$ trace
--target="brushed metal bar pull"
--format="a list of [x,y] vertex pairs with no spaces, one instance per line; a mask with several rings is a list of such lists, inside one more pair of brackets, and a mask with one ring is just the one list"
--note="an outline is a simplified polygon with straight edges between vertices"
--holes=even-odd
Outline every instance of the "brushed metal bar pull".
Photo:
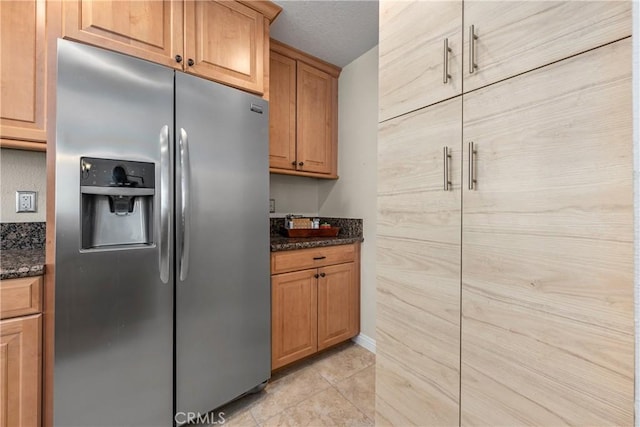
[[469,142],[468,165],[469,169],[468,178],[468,190],[474,190],[477,183],[477,179],[475,178],[474,161],[474,157],[477,152],[474,147],[474,142]]
[[326,258],[326,256],[321,256],[317,257],[314,257],[313,260],[321,260]]
[[444,191],[449,191],[450,187],[452,183],[450,179],[450,165],[449,165],[451,157],[452,157],[449,151],[447,146],[445,146],[443,150],[444,176]]
[[179,263],[179,277],[181,281],[185,281],[188,276],[189,266],[190,238],[190,174],[190,166],[188,140],[187,132],[181,127],[179,140],[180,166],[181,194],[180,207],[181,216],[180,221],[180,231],[179,235],[180,239],[179,250],[180,248]]
[[158,239],[159,255],[159,262],[160,278],[163,283],[169,283],[170,264],[171,232],[171,185],[170,164],[169,125],[164,125],[161,130],[159,139],[160,151],[160,215]]
[[479,38],[475,33],[474,24],[469,27],[469,74],[473,74],[478,67],[476,60],[476,56],[475,41]]
[[448,45],[448,38],[444,38],[444,46],[443,53],[444,51],[443,66],[443,84],[447,84],[449,79],[452,77],[449,73],[449,53],[453,51],[451,49]]

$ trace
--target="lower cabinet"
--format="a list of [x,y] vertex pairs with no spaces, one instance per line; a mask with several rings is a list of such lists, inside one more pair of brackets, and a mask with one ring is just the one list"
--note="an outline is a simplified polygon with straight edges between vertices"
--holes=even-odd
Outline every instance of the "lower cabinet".
[[42,313],[10,317],[20,313],[31,313],[40,311],[42,281],[40,277],[5,280],[0,281],[1,318],[0,325],[0,406],[1,410],[0,427],[18,426],[25,427],[41,426],[41,376],[42,354]]
[[[359,333],[359,244],[332,247],[307,249],[272,253],[272,271],[289,270],[272,276],[272,369],[276,369],[353,337]],[[309,263],[315,263],[315,267],[309,268]]]

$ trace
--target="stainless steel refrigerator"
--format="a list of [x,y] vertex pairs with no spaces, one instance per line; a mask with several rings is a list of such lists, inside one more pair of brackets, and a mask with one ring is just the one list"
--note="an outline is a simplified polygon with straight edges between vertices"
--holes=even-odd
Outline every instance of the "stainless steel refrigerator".
[[246,392],[258,389],[270,376],[270,301],[268,195],[268,103],[258,97],[146,61],[59,39],[56,135],[56,194],[54,421],[56,426],[168,426],[186,421],[187,413],[205,413]]

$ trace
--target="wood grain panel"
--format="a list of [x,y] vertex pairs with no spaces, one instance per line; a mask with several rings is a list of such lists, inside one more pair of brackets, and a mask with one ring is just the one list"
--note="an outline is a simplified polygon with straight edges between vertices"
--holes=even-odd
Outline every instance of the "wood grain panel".
[[320,268],[318,272],[320,276],[317,287],[318,297],[318,351],[354,337],[358,332],[358,316],[359,296],[356,274],[356,264],[352,262]]
[[271,273],[274,274],[285,272],[321,267],[334,264],[350,262],[355,261],[356,249],[354,244],[343,245],[276,252],[271,253]]
[[42,277],[28,277],[24,278],[9,279],[0,281],[0,318],[3,319],[36,313],[42,311]]
[[264,25],[264,17],[257,11],[237,2],[208,0],[206,1],[186,2],[186,58],[194,60],[195,64],[191,66],[185,65],[187,72],[259,94],[263,94],[264,64]]
[[41,314],[0,321],[0,427],[37,427],[41,425],[41,339]]
[[337,97],[337,79],[322,71],[298,61],[297,72],[297,149],[296,158],[298,162],[297,169],[308,172],[335,174],[334,150],[338,150],[334,132],[336,126],[337,106],[334,101]]
[[[459,383],[460,284],[461,142],[462,99],[459,97],[388,121],[380,125],[378,143],[377,279],[376,360],[376,425],[458,425]],[[444,191],[444,146],[451,148],[451,189]]]
[[[466,92],[515,75],[562,59],[631,35],[631,1],[470,1],[464,3],[464,19],[466,27],[464,33],[464,88]],[[478,68],[475,73],[469,74],[468,58],[469,46],[469,35],[468,28],[473,24],[478,38],[476,42],[476,61]]]
[[295,170],[296,154],[296,61],[276,52],[271,52],[270,61],[270,95],[271,99],[269,113],[269,166],[273,168]]
[[316,269],[275,275],[271,277],[272,295],[272,370],[314,353],[317,351],[317,280],[314,276],[317,272]]
[[631,38],[620,41],[464,96],[464,141],[474,141],[477,149],[477,191],[464,191],[463,222],[462,420],[462,425],[634,425],[633,243]]
[[45,142],[46,64],[47,59],[46,40],[46,2],[42,0],[29,1],[0,1],[0,8],[0,75],[0,136],[5,146],[5,141],[12,140]]
[[[462,94],[462,1],[404,1],[384,0],[380,2],[379,35],[379,120],[383,121],[451,97]],[[444,51],[444,41],[446,37],[451,51],[449,55],[449,73],[451,77],[447,83],[443,83]]]
[[64,37],[134,56],[178,69],[182,69],[182,64],[175,61],[176,54],[184,56],[183,35],[183,1],[127,0],[116,1],[108,0],[93,1],[87,0],[63,1],[63,33]]

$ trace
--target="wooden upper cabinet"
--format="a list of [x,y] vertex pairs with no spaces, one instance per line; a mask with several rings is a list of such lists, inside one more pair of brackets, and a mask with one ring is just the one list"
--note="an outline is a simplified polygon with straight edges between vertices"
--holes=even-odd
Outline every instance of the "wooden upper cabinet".
[[[262,14],[242,4],[231,1],[187,1],[185,10],[186,18],[186,71],[195,74],[259,94],[263,93],[264,65],[264,18]],[[193,65],[189,65],[189,60],[193,60]]]
[[[551,63],[631,35],[631,1],[562,1],[558,2],[546,1],[542,2],[530,1],[469,1],[464,3],[464,20],[466,27],[464,33],[464,58],[465,92],[478,88]],[[476,69],[470,74],[469,48],[470,28],[473,24],[476,38],[474,44]]]
[[270,102],[270,172],[331,179],[337,178],[338,79],[341,69],[277,41],[271,39]]
[[0,100],[0,136],[5,146],[5,140],[13,140],[46,142],[45,98],[46,84],[46,0],[26,1],[4,1],[0,2],[0,77],[1,81]]
[[270,167],[282,169],[296,170],[296,61],[276,52],[271,52],[270,57],[270,107],[269,111],[270,139],[269,159]]
[[75,40],[141,58],[258,94],[264,94],[266,87],[264,80],[268,70],[268,45],[269,23],[282,11],[280,7],[269,1],[242,1],[186,0],[68,0],[63,2],[63,36],[68,39]]
[[329,174],[334,173],[333,166],[334,151],[337,147],[334,133],[337,127],[334,122],[334,116],[337,110],[337,80],[328,74],[302,62],[298,64],[297,75],[298,92],[297,97],[297,167],[303,171]]
[[65,38],[83,42],[130,55],[182,70],[182,64],[176,61],[176,55],[183,55],[183,3],[178,1],[137,0],[133,1],[105,1],[76,0],[63,2],[63,33]]
[[[462,1],[407,1],[381,0],[380,5],[379,62],[379,120],[383,121],[460,94],[462,89]],[[445,39],[450,50],[445,52]]]

